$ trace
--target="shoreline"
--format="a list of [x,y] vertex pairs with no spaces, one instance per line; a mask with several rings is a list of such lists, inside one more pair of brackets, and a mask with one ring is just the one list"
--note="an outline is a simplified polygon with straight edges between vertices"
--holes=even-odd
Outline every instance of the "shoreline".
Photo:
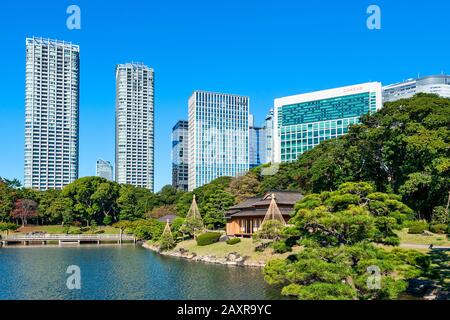
[[152,245],[147,242],[143,242],[142,247],[150,250],[162,256],[166,256],[176,258],[184,259],[189,261],[193,261],[200,262],[208,264],[218,264],[223,265],[244,267],[259,268],[265,268],[265,263],[261,261],[259,262],[251,262],[247,261],[246,257],[243,257],[237,254],[230,254],[226,257],[222,258],[218,258],[214,256],[210,255],[198,255],[194,252],[169,251],[165,252],[160,252],[158,248]]

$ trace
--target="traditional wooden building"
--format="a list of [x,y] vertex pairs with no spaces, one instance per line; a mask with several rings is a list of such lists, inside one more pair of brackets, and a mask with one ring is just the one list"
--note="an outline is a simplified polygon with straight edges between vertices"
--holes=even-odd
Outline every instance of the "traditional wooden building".
[[284,192],[276,191],[267,193],[263,196],[250,198],[232,207],[225,213],[226,222],[226,229],[227,235],[236,236],[250,236],[257,231],[258,231],[267,213],[273,198],[274,198],[276,205],[285,221],[286,222],[289,220],[293,211],[295,203],[302,199],[304,196],[297,192]]

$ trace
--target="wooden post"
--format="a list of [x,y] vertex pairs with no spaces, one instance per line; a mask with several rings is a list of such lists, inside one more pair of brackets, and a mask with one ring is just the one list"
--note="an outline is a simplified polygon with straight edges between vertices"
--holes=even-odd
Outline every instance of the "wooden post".
[[119,228],[120,231],[119,244],[122,244],[122,237],[123,231],[122,233],[122,228]]

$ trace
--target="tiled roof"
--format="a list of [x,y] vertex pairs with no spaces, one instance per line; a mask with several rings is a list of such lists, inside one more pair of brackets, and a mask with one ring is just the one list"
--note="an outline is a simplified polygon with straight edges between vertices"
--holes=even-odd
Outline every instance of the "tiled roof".
[[[275,196],[275,200],[278,205],[282,205],[280,208],[283,214],[289,214],[293,209],[295,203],[303,199],[303,195],[297,192],[277,191],[272,192],[268,192],[263,196],[250,198],[236,205],[229,208],[225,215],[226,217],[237,216],[250,216],[265,215],[266,211],[270,204],[272,194],[276,195]],[[289,208],[283,208],[283,206],[287,207]]]

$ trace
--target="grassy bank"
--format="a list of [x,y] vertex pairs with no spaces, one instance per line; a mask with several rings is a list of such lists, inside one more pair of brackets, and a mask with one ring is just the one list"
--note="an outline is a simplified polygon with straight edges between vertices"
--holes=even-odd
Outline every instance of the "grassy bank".
[[177,244],[173,251],[177,251],[181,248],[187,249],[190,252],[195,253],[199,256],[203,256],[212,255],[218,258],[223,258],[230,253],[235,252],[242,256],[246,256],[248,257],[247,261],[254,262],[259,262],[263,261],[266,262],[274,258],[285,258],[291,254],[297,252],[302,249],[299,247],[293,247],[294,251],[283,254],[278,254],[274,253],[272,248],[268,248],[263,252],[256,252],[255,249],[256,244],[250,239],[245,238],[240,240],[242,242],[232,245],[230,245],[225,242],[219,242],[204,246],[198,246],[195,240],[189,240],[183,241]]

